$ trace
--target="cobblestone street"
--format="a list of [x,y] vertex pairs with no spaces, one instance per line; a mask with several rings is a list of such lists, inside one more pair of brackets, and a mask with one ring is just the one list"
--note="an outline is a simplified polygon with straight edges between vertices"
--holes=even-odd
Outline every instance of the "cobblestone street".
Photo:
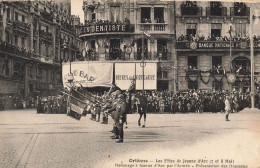
[[132,159],[148,160],[149,162],[154,164],[157,159],[201,159],[205,158],[220,159],[233,159],[236,164],[245,164],[251,167],[259,167],[260,145],[260,114],[254,113],[238,113],[230,115],[231,122],[224,121],[224,113],[184,114],[148,114],[147,119],[146,128],[138,127],[137,122],[139,116],[135,114],[128,115],[128,124],[129,128],[125,130],[125,139],[124,143],[118,144],[114,140],[110,139],[112,126],[112,121],[110,118],[108,126],[90,120],[89,115],[79,121],[73,119],[62,114],[36,114],[36,110],[17,110],[15,111],[1,111],[0,114],[0,167],[4,168],[17,167],[36,168],[40,167],[51,168],[57,167],[61,168],[82,167],[90,168],[109,167],[121,167],[115,164],[130,164]]

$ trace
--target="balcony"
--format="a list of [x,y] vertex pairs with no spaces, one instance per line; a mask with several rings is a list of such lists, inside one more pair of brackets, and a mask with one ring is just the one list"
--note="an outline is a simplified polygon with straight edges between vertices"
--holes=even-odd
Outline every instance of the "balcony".
[[29,32],[30,28],[29,30],[29,24],[24,22],[22,22],[18,20],[19,21],[16,21],[13,23],[14,29],[18,30],[22,30],[28,32]]
[[184,17],[195,17],[202,16],[202,7],[191,7],[193,8],[189,7],[181,7],[181,16]]
[[53,22],[53,18],[51,14],[45,11],[41,11],[40,14],[42,17],[44,19],[50,22]]
[[146,31],[153,32],[157,33],[155,32],[159,33],[166,32],[170,31],[168,29],[168,24],[164,23],[140,23],[138,24],[139,28],[138,30],[139,32]]
[[213,17],[218,16],[227,16],[227,7],[216,8],[206,7],[206,15],[209,16],[215,16]]
[[44,63],[53,64],[53,57],[52,59],[50,55],[46,56],[42,55],[36,55],[35,53],[35,57],[39,59],[38,60]]
[[[191,41],[193,42],[187,41],[177,41],[176,45],[176,49],[186,49],[190,50],[203,49],[211,49],[209,50],[216,49],[230,49],[230,42],[228,41],[197,41],[199,42]],[[232,49],[250,49],[250,42],[248,41],[232,41],[231,44]],[[260,49],[260,41],[255,41],[254,44],[254,48],[256,49]]]
[[52,41],[52,33],[48,32],[46,32],[43,30],[39,30],[39,34],[40,38],[42,38],[49,41]]
[[230,10],[230,16],[233,17],[250,17],[250,7],[245,7],[241,9],[239,9],[235,7],[231,7]]
[[31,58],[32,54],[32,52],[31,52],[27,49],[23,47],[19,47],[15,45],[11,45],[7,43],[1,43],[0,46],[0,51],[6,52],[7,53],[16,55],[20,57],[29,58]]

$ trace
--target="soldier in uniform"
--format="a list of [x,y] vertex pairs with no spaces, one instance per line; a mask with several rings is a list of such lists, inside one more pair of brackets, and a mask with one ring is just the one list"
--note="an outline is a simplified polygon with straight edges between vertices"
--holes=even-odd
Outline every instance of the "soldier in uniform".
[[116,124],[116,128],[115,135],[117,137],[112,139],[117,139],[118,136],[119,140],[116,142],[118,143],[122,143],[123,141],[124,134],[123,129],[123,127],[124,121],[126,117],[126,102],[124,97],[121,93],[118,97],[118,99],[116,109],[114,116],[115,126]]

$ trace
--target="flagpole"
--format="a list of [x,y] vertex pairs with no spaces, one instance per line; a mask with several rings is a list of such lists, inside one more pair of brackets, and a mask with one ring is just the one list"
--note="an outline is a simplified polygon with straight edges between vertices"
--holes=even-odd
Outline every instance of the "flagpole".
[[254,46],[253,35],[253,14],[252,5],[250,5],[250,28],[249,32],[250,40],[250,55],[251,71],[251,108],[254,108],[255,102],[254,96],[255,94],[254,77],[254,51],[253,44]]
[[144,94],[144,33],[143,31],[142,38],[142,72],[143,86],[143,96]]

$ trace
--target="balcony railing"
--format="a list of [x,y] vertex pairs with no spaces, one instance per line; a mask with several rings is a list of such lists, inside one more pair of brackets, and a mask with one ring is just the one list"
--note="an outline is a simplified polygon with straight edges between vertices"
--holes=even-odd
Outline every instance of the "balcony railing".
[[[184,41],[177,41],[176,46],[177,49],[194,49],[192,50],[199,49],[229,49],[230,47],[230,42],[228,41],[200,41],[196,42]],[[250,47],[250,42],[248,41],[232,41],[231,43],[231,47],[235,49],[249,49]],[[260,41],[254,41],[254,48],[259,49],[260,49]]]
[[19,21],[15,21],[14,24],[14,28],[19,28],[24,30],[29,31],[29,24],[24,22]]
[[241,9],[236,9],[238,8],[231,7],[230,10],[230,16],[242,16],[249,17],[250,15],[250,7],[246,7]]
[[139,31],[150,31],[159,32],[163,32],[168,31],[168,24],[164,23],[139,23]]
[[52,33],[48,32],[46,32],[43,30],[39,30],[39,36],[42,38],[46,39],[50,41],[52,41]]
[[43,18],[43,19],[47,20],[51,22],[53,22],[53,18],[52,15],[45,11],[41,11],[40,13]]
[[183,7],[181,9],[181,15],[184,16],[202,16],[202,7],[191,8]]
[[23,57],[30,58],[31,58],[32,54],[32,52],[27,49],[23,47],[19,47],[15,45],[11,45],[5,42],[6,43],[1,43],[0,46],[0,51],[1,51],[12,54]]
[[216,8],[206,7],[206,15],[209,16],[227,16],[227,7]]

